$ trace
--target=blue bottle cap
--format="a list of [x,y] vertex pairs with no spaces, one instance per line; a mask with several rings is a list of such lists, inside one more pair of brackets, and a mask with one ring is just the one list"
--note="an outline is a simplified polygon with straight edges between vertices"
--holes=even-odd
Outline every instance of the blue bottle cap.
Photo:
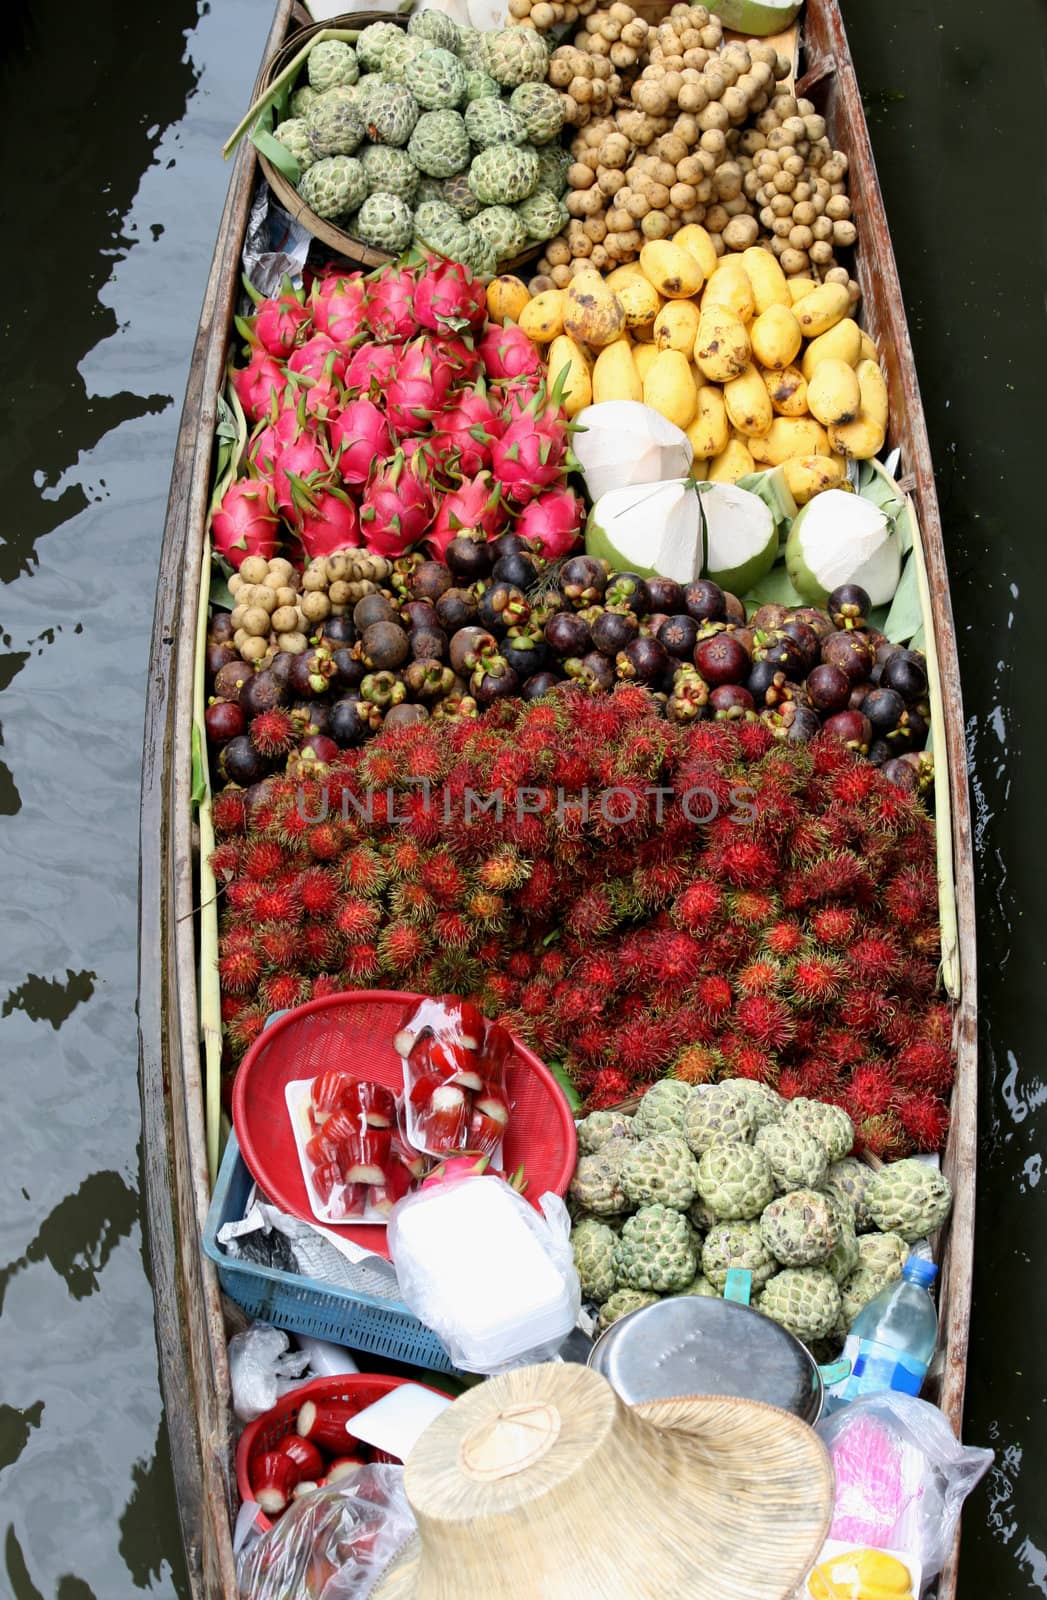
[[926,1287],[933,1283],[938,1274],[938,1268],[935,1263],[923,1257],[916,1255],[910,1255],[903,1268],[903,1276],[909,1280]]

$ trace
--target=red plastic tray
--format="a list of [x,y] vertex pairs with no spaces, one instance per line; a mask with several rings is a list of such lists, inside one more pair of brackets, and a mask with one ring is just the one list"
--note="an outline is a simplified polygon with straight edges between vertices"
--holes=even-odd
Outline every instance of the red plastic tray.
[[[297,1078],[311,1078],[328,1069],[338,1069],[402,1092],[402,1060],[393,1048],[392,1040],[422,996],[396,991],[353,991],[308,1002],[270,1024],[248,1050],[238,1072],[233,1089],[233,1122],[244,1162],[263,1191],[284,1212],[312,1223],[313,1218],[284,1098],[285,1084]],[[522,1164],[528,1181],[526,1196],[536,1204],[544,1192],[566,1193],[576,1161],[576,1134],[572,1112],[562,1089],[540,1059],[515,1038],[505,1073],[511,1113],[503,1151],[504,1170],[511,1172]],[[383,1224],[323,1224],[379,1256],[389,1257]]]

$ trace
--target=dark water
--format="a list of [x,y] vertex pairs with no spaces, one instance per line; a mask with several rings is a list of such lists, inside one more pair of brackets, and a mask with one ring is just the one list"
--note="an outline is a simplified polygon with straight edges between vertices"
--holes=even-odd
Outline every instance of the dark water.
[[[0,1176],[0,1596],[5,1600],[103,1600],[183,1594],[140,1222],[134,997],[137,767],[157,547],[182,390],[225,183],[218,147],[244,103],[271,15],[268,0],[169,1],[151,9],[116,0],[81,9],[15,0],[0,41],[6,278],[2,309],[0,580],[0,902],[7,913],[0,980],[0,1069],[6,1134]],[[939,472],[963,663],[977,825],[983,1012],[982,1180],[968,1437],[997,1448],[997,1468],[966,1516],[964,1600],[1047,1594],[1042,1348],[1047,1293],[1037,1257],[1047,1238],[1041,1170],[1047,1095],[1040,1059],[1047,1014],[1042,911],[1045,882],[1039,668],[1032,649],[1042,581],[1043,517],[1033,493],[1043,454],[1043,11],[1031,0],[1002,11],[976,0],[921,0],[905,8],[846,5],[895,241]]]

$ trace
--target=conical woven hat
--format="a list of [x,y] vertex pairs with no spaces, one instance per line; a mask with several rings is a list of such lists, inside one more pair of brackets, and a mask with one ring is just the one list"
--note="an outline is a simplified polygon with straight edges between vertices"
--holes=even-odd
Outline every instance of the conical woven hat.
[[786,1600],[811,1568],[828,1531],[833,1499],[833,1475],[824,1447],[806,1423],[774,1407],[747,1400],[699,1397],[626,1406],[600,1374],[574,1364],[549,1364],[513,1371],[465,1394],[432,1423],[418,1441],[405,1468],[405,1487],[419,1532],[373,1591],[372,1600],[576,1600]]

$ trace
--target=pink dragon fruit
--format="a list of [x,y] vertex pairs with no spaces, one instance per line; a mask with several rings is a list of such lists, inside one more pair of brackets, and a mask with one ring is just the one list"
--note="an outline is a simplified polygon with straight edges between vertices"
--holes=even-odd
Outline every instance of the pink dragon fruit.
[[445,402],[458,372],[452,356],[448,356],[440,341],[424,336],[406,345],[401,352],[395,375],[386,387],[386,410],[393,429],[399,433],[413,432],[433,416]]
[[421,1189],[433,1188],[442,1184],[453,1183],[465,1178],[482,1176],[486,1173],[489,1165],[489,1156],[463,1155],[450,1158],[439,1163],[422,1181]]
[[258,422],[271,408],[275,398],[284,388],[286,381],[284,370],[274,357],[261,346],[254,346],[247,367],[230,369],[230,378],[242,408],[249,421]]
[[456,395],[452,404],[434,419],[434,445],[441,456],[457,456],[457,469],[462,476],[472,476],[489,464],[489,444],[504,431],[504,422],[482,386]]
[[418,322],[412,309],[417,282],[414,272],[393,268],[383,275],[371,289],[366,310],[366,323],[376,340],[383,343],[404,341],[417,332]]
[[345,483],[360,487],[365,484],[375,461],[388,456],[393,448],[392,434],[385,416],[370,399],[358,398],[347,403],[342,411],[329,423],[329,434],[339,474]]
[[511,379],[531,374],[541,376],[543,368],[542,358],[538,349],[521,329],[513,324],[502,327],[491,324],[480,341],[478,350],[488,376],[497,379]]
[[559,487],[529,502],[520,516],[513,532],[530,541],[546,560],[557,560],[571,553],[579,544],[581,527],[585,513],[582,501],[568,487]]
[[513,421],[492,447],[492,470],[510,499],[519,505],[525,505],[560,480],[564,473],[567,441],[567,426],[546,408],[538,413],[526,414]]
[[314,333],[306,342],[295,349],[287,361],[288,370],[317,381],[326,374],[342,379],[347,365],[347,356],[327,333]]
[[364,330],[367,304],[367,285],[361,274],[355,273],[346,275],[336,272],[317,281],[314,287],[311,302],[313,323],[317,330],[326,334],[338,344],[344,344]]
[[342,490],[323,482],[308,484],[292,475],[291,484],[296,509],[295,530],[308,560],[360,545],[357,512],[354,504]]
[[507,528],[508,518],[501,504],[500,486],[492,482],[490,473],[482,472],[443,498],[425,541],[436,559],[443,560],[449,543],[461,533],[477,533],[485,540],[493,539]]
[[260,474],[271,481],[277,506],[286,513],[292,513],[294,501],[288,474],[304,479],[328,475],[332,465],[324,441],[320,423],[314,418],[305,420],[303,404],[296,413],[286,411],[273,423],[258,433],[250,452]]
[[421,276],[414,297],[414,313],[419,325],[434,332],[478,330],[483,326],[486,316],[486,296],[483,286],[464,265],[449,260],[430,258]]
[[398,558],[423,537],[433,516],[433,499],[425,478],[408,463],[402,449],[381,463],[366,488],[360,513],[360,529],[367,549],[391,559]]
[[295,346],[302,326],[309,320],[309,312],[304,306],[301,295],[293,289],[289,278],[285,276],[281,294],[273,298],[263,298],[245,276],[244,285],[256,308],[254,317],[245,323],[237,318],[237,327],[252,344],[260,344],[273,356],[286,357]]
[[545,402],[546,388],[543,380],[536,375],[526,375],[514,381],[492,384],[491,393],[492,404],[497,408],[503,427],[523,416],[533,414],[537,402]]
[[260,556],[267,560],[275,556],[279,545],[278,533],[279,521],[270,485],[256,478],[246,477],[234,481],[229,485],[211,519],[211,534],[214,550],[237,570],[247,556]]
[[306,414],[328,422],[332,421],[340,412],[343,401],[343,393],[339,384],[335,380],[327,370],[316,380],[292,380],[304,384],[304,408]]
[[351,358],[347,367],[344,382],[347,390],[354,393],[374,394],[377,399],[395,376],[399,355],[399,347],[367,343],[360,347]]

